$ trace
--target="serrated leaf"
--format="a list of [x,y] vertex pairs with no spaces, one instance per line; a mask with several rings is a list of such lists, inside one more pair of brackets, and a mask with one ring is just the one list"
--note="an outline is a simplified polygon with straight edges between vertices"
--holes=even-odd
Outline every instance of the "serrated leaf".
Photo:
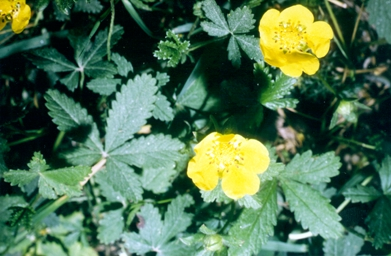
[[33,216],[35,212],[33,208],[29,206],[23,207],[17,206],[13,206],[8,209],[12,211],[11,218],[8,220],[11,227],[17,226],[15,225],[26,227],[24,228],[30,229],[32,224],[32,216]]
[[91,247],[87,247],[81,243],[79,242],[74,242],[69,248],[69,255],[76,256],[87,256],[85,255],[92,256],[98,256],[98,253]]
[[258,6],[265,0],[248,0],[245,2],[245,6],[246,4],[249,8],[253,8]]
[[66,160],[69,164],[74,165],[82,165],[91,166],[98,162],[102,157],[102,153],[100,152],[94,151],[84,147],[78,147],[68,151],[67,151],[60,153],[60,157]]
[[168,73],[163,73],[157,72],[156,74],[156,78],[158,82],[157,85],[159,87],[165,86],[170,80],[170,76],[168,75],[166,74]]
[[157,50],[152,54],[159,59],[165,60],[169,60],[167,64],[168,64],[168,67],[175,67],[180,63],[178,62],[184,63],[184,62],[189,51],[190,42],[188,41],[183,41],[182,43],[178,36],[170,30],[166,32],[166,41],[160,41],[158,45],[158,50]]
[[80,72],[77,70],[75,70],[73,71],[62,78],[59,81],[64,85],[71,91],[73,91],[77,88],[79,81]]
[[274,234],[274,227],[277,223],[277,180],[267,181],[262,184],[260,190],[256,195],[257,196],[262,206],[258,209],[252,209],[250,208],[244,209],[238,219],[230,230],[229,233],[232,242],[229,248],[229,255],[248,255],[257,254],[260,250],[262,245],[268,241],[268,237]]
[[64,13],[64,14],[69,15],[69,10],[72,6],[74,2],[74,0],[56,0],[54,1],[58,9]]
[[218,185],[212,190],[208,191],[200,190],[201,196],[205,202],[214,202],[216,201],[218,203],[222,202],[227,203],[231,201],[233,199],[228,198],[223,191],[221,187],[221,182],[219,179]]
[[39,153],[35,153],[30,165],[30,171],[16,170],[11,170],[8,172],[4,173],[4,177],[5,181],[10,182],[12,186],[17,185],[22,186],[30,183],[33,179],[38,178],[39,193],[45,198],[54,199],[61,195],[76,196],[81,195],[81,187],[80,183],[91,171],[90,167],[84,166],[71,167],[59,169],[51,171],[46,171],[47,167],[42,155]]
[[94,78],[113,78],[114,75],[117,74],[117,70],[113,63],[101,60],[100,61],[88,63],[84,68],[84,71],[87,76]]
[[381,168],[378,171],[380,177],[382,190],[385,195],[391,195],[391,157],[387,155],[384,159],[383,159]]
[[49,72],[49,71],[56,72],[63,72],[76,70],[78,66],[76,66],[71,62],[63,55],[53,48],[40,48],[32,51],[28,54],[26,56],[30,61],[39,68]]
[[139,228],[139,233],[132,232],[123,234],[122,237],[125,246],[128,250],[138,254],[143,254],[150,251],[157,252],[157,255],[187,255],[189,248],[180,242],[178,241],[169,241],[179,233],[183,232],[191,224],[192,214],[185,213],[183,209],[195,203],[190,195],[183,195],[174,199],[168,207],[164,221],[162,221],[158,209],[149,204],[142,207],[140,212],[138,215],[142,224]]
[[74,11],[77,12],[96,13],[94,14],[98,13],[104,8],[98,0],[87,0],[89,1],[83,0],[79,0],[75,2]]
[[391,201],[390,197],[382,196],[376,203],[374,207],[365,221],[368,225],[369,229],[369,233],[373,236],[374,239],[373,244],[376,249],[378,249],[382,247],[384,243],[389,243],[391,240],[391,235],[390,237],[391,231]]
[[231,32],[236,33],[246,33],[255,27],[254,26],[255,20],[253,19],[253,15],[248,7],[244,6],[243,8],[238,8],[235,10],[230,12],[227,16],[228,24]]
[[388,32],[391,31],[391,18],[389,14],[391,13],[391,0],[369,0],[366,9],[369,14],[369,23],[375,27],[378,34],[380,38],[384,38],[389,42],[387,43],[391,43],[391,34]]
[[101,190],[102,195],[109,201],[114,202],[125,202],[126,198],[119,192],[114,189],[112,185],[108,183],[110,173],[108,173],[105,169],[100,171],[94,176],[95,178],[97,183],[98,183]]
[[108,244],[114,243],[116,240],[120,239],[122,233],[124,228],[124,220],[122,215],[123,211],[123,209],[122,208],[117,210],[106,212],[103,217],[99,222],[98,233],[98,238],[101,243]]
[[339,222],[341,218],[336,212],[333,206],[329,204],[329,200],[320,195],[320,193],[307,185],[286,179],[281,179],[282,186],[286,198],[292,211],[294,212],[295,218],[300,223],[304,229],[308,229],[315,235],[319,234],[324,238],[337,238],[341,236],[343,231],[343,227]]
[[201,22],[201,25],[204,30],[204,31],[208,32],[209,35],[214,36],[223,36],[228,34],[229,33],[229,29],[228,24],[220,8],[216,3],[214,0],[206,0],[202,2],[202,8],[206,17],[212,21],[214,23],[208,22]]
[[98,78],[92,80],[87,83],[87,88],[88,88],[94,92],[99,94],[102,95],[109,95],[116,91],[116,88],[119,83],[120,85],[121,80],[119,79],[105,78]]
[[156,80],[149,75],[143,74],[141,77],[137,76],[132,80],[128,81],[127,85],[122,86],[121,91],[122,92],[116,93],[116,101],[113,101],[111,110],[109,110],[109,117],[107,117],[106,152],[110,152],[125,142],[133,137],[136,132],[146,123],[146,119],[152,116],[153,105],[156,100],[155,94],[158,88],[156,86]]
[[174,117],[173,109],[171,108],[170,103],[164,95],[160,93],[157,93],[157,99],[155,102],[155,108],[154,108],[152,113],[154,118],[158,119],[162,121],[172,121]]
[[246,35],[234,35],[234,36],[240,47],[247,55],[250,59],[252,59],[256,61],[260,61],[263,60],[263,56],[259,46],[259,38],[256,38],[252,36]]
[[343,195],[347,198],[351,199],[353,203],[359,202],[364,203],[372,201],[378,199],[382,194],[373,187],[366,187],[359,185],[353,188],[349,188],[343,192]]
[[142,185],[144,189],[149,190],[156,194],[162,193],[166,192],[171,185],[171,184],[173,177],[177,172],[174,170],[170,168],[160,167],[162,168],[148,168],[144,169],[140,179]]
[[286,165],[285,171],[281,172],[280,176],[290,180],[295,180],[300,182],[305,183],[317,184],[323,182],[330,182],[330,178],[339,174],[339,168],[342,167],[338,157],[336,157],[334,152],[330,152],[317,156],[312,157],[312,151],[310,150],[305,152],[301,156],[300,154],[296,154],[289,164]]
[[118,72],[118,74],[126,78],[129,72],[133,72],[133,67],[131,63],[126,58],[122,56],[117,53],[113,53],[111,57],[112,61],[116,64]]
[[269,181],[274,179],[276,177],[283,171],[285,170],[285,165],[281,163],[276,163],[275,160],[272,160],[267,170],[263,173],[259,175],[261,182],[263,182],[269,180]]
[[241,56],[238,44],[237,43],[234,36],[231,36],[229,41],[227,49],[228,53],[228,59],[231,60],[233,66],[236,67],[240,67],[241,63]]
[[83,225],[84,215],[80,212],[73,212],[72,214],[65,216],[60,215],[58,224],[50,228],[51,232],[51,235],[61,240],[62,243],[68,248],[76,242],[84,235],[83,232],[85,231]]
[[138,201],[142,200],[142,192],[143,192],[139,178],[139,176],[135,173],[133,169],[126,164],[123,163],[109,157],[106,164],[107,176],[107,183],[113,187],[115,191],[119,192],[122,196],[130,200],[134,201]]
[[75,102],[73,99],[69,98],[65,95],[56,90],[48,90],[44,97],[47,101],[46,106],[49,110],[49,115],[53,118],[53,122],[58,125],[58,130],[68,132],[77,131],[77,135],[83,134],[83,138],[77,141],[83,142],[90,149],[98,153],[103,151],[103,146],[100,141],[98,129],[96,125],[93,121],[91,116],[88,115],[86,109],[82,108],[80,104]]
[[181,157],[180,150],[184,148],[184,144],[177,139],[174,139],[167,135],[158,134],[156,135],[150,135],[146,137],[141,137],[137,139],[133,139],[131,142],[127,143],[111,152],[110,157],[119,161],[121,161],[130,165],[134,165],[138,167],[149,168],[171,167],[172,169],[175,165],[175,161],[179,161]]
[[364,244],[364,240],[361,238],[352,233],[347,233],[349,234],[338,239],[329,239],[324,242],[323,246],[323,250],[325,254],[325,256],[338,256],[342,255],[347,256],[355,256],[360,252],[361,248]]
[[237,203],[241,206],[247,208],[259,209],[261,206],[261,204],[258,199],[255,195],[251,196],[249,195],[245,195],[245,196],[237,200]]
[[63,256],[67,256],[67,253],[65,253],[61,245],[61,244],[54,242],[45,242],[47,243],[42,243],[41,247],[40,247],[42,251],[39,253],[37,254],[42,255],[50,255]]

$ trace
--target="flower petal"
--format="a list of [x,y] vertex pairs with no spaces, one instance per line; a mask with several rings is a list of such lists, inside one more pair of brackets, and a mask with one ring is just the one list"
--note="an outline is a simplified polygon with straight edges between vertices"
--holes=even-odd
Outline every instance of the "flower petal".
[[256,193],[259,189],[260,183],[259,177],[255,173],[247,171],[243,168],[238,169],[236,166],[232,166],[229,171],[222,180],[222,189],[227,196],[235,200],[243,197],[246,195],[252,195]]
[[314,22],[308,29],[307,32],[307,36],[308,46],[317,57],[320,58],[324,57],[328,52],[330,47],[330,40],[334,37],[333,32],[329,24],[325,22],[321,21],[316,21],[318,22]]
[[301,5],[294,5],[294,6],[287,8],[281,12],[281,13],[278,19],[278,22],[286,22],[290,20],[291,22],[295,24],[300,21],[301,24],[306,26],[306,27],[310,26],[313,22],[314,21],[314,17],[312,13],[305,7]]
[[194,148],[195,153],[198,154],[203,154],[210,149],[211,145],[212,147],[215,140],[216,142],[220,136],[222,135],[216,132],[212,132],[214,133],[211,133],[201,140]]
[[245,142],[241,148],[241,152],[243,155],[243,167],[247,170],[251,171],[257,174],[263,173],[268,167],[270,162],[269,153],[265,146],[260,142],[256,140],[251,139]]
[[188,177],[192,179],[193,183],[199,188],[203,190],[208,190],[206,191],[213,190],[217,186],[219,177],[217,168],[213,165],[209,164],[209,159],[206,155],[202,154],[203,155],[198,155],[189,161],[187,173]]
[[320,64],[318,59],[314,56],[310,54],[306,53],[301,53],[295,52],[286,56],[288,57],[289,55],[288,61],[286,65],[280,67],[281,71],[285,74],[292,77],[297,77],[301,76],[302,72],[304,72],[309,75],[312,75],[316,73],[319,68]]
[[28,24],[31,17],[31,11],[29,6],[27,5],[23,5],[17,15],[14,15],[12,23],[12,29],[16,34],[21,33]]

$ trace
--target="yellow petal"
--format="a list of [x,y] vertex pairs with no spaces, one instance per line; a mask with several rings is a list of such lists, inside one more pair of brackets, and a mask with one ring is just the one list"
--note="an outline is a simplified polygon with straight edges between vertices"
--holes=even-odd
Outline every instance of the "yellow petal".
[[294,6],[287,8],[281,12],[281,13],[278,19],[278,22],[286,22],[290,21],[292,23],[296,24],[300,21],[301,24],[306,26],[306,27],[310,26],[313,22],[314,21],[314,17],[312,13],[305,7],[301,5],[294,5]]
[[31,16],[31,11],[29,6],[27,5],[23,5],[17,15],[14,15],[12,23],[12,29],[16,34],[21,33],[28,24]]
[[290,58],[288,58],[288,61],[286,65],[280,67],[281,71],[285,74],[292,77],[297,77],[301,76],[302,72],[304,72],[309,75],[312,75],[316,73],[319,68],[320,64],[318,59],[314,56],[310,54],[306,53],[301,53],[295,52],[286,56]]
[[214,133],[211,133],[201,140],[194,148],[195,153],[198,154],[203,154],[208,151],[213,144],[214,141],[218,141],[216,140],[222,135],[216,132],[212,132]]
[[187,173],[188,177],[192,179],[193,183],[199,188],[203,190],[208,190],[206,191],[213,190],[217,186],[219,177],[218,175],[218,171],[214,165],[210,165],[209,162],[210,159],[205,155],[198,155],[189,161]]
[[256,193],[259,189],[260,183],[259,177],[255,174],[251,172],[247,171],[243,169],[239,169],[234,166],[232,166],[229,171],[222,180],[222,189],[227,196],[235,200],[243,197],[247,194],[248,195],[252,195]]
[[323,57],[328,53],[330,45],[330,41],[333,37],[333,32],[329,24],[325,22],[321,21],[316,21],[318,22],[315,22],[308,28],[307,33],[307,39],[309,48],[310,48],[315,55],[319,58]]
[[265,146],[260,142],[256,140],[251,139],[245,142],[241,148],[241,151],[243,159],[243,167],[247,170],[251,171],[257,174],[263,173],[268,167],[270,162],[269,153]]

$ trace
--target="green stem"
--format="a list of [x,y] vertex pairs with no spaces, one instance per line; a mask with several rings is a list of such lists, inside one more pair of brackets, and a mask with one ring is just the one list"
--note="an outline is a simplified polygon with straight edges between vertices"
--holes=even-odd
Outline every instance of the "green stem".
[[65,132],[64,131],[60,131],[60,133],[59,133],[53,146],[53,150],[52,148],[53,152],[55,152],[57,150],[61,143],[65,135]]
[[43,132],[33,136],[28,137],[12,142],[8,143],[8,145],[9,147],[17,145],[30,141],[34,140],[40,137],[44,136]]
[[65,195],[56,200],[56,201],[48,203],[48,204],[38,210],[37,213],[33,216],[32,221],[33,225],[40,223],[47,216],[55,211],[69,200],[69,197]]
[[346,45],[344,40],[343,35],[340,28],[337,20],[329,3],[328,0],[324,0],[325,4],[331,18],[336,30],[343,47],[346,48]]
[[332,136],[332,138],[337,140],[341,142],[344,142],[350,144],[350,143],[353,144],[363,147],[367,149],[376,150],[376,147],[371,145],[356,141],[355,140],[342,138],[343,137]]
[[107,44],[107,56],[109,62],[111,58],[111,39],[113,31],[115,15],[115,5],[114,0],[110,0],[111,14],[110,24],[108,33]]
[[189,48],[189,52],[193,51],[197,49],[205,46],[222,40],[226,38],[226,36],[218,38],[217,38],[210,40],[202,42],[197,43],[192,45],[193,46]]
[[324,78],[323,80],[323,77],[319,75],[317,75],[317,77],[327,89],[335,95],[337,95],[337,93],[328,83]]
[[[339,213],[349,204],[351,200],[349,199],[345,199],[339,206],[336,210],[337,213]],[[373,176],[370,176],[366,178],[361,184],[362,186],[366,186],[373,178]]]

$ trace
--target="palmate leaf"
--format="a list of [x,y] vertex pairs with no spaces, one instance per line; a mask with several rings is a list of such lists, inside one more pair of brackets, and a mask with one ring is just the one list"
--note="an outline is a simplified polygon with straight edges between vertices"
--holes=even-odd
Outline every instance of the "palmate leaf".
[[253,19],[253,15],[248,7],[244,6],[243,8],[238,8],[235,10],[230,12],[227,16],[228,23],[230,31],[233,33],[246,33],[255,27],[254,26],[255,20]]
[[290,163],[286,165],[285,171],[281,172],[280,176],[290,180],[295,180],[304,183],[318,184],[322,182],[330,182],[330,178],[339,174],[339,168],[342,167],[338,157],[336,157],[334,152],[330,152],[314,157],[313,158],[312,153],[310,150],[305,152],[301,155],[297,153]]
[[109,110],[109,116],[107,119],[107,125],[106,144],[105,148],[106,152],[110,152],[128,140],[132,138],[137,131],[146,123],[146,119],[152,116],[152,112],[156,98],[155,94],[157,90],[156,80],[149,75],[144,74],[141,76],[137,76],[132,80],[128,81],[127,85],[122,86],[121,91],[122,92],[116,93],[116,101],[113,101],[111,110]]
[[86,75],[92,78],[113,78],[114,75],[117,74],[117,70],[114,64],[111,63],[106,61],[100,60],[98,61],[89,63],[85,66],[84,71]]
[[115,190],[112,185],[108,183],[110,173],[108,173],[105,169],[100,171],[94,176],[96,181],[99,185],[101,192],[101,193],[108,201],[113,202],[125,202],[127,198],[123,196],[120,192]]
[[173,177],[177,172],[170,168],[163,167],[159,168],[146,168],[144,169],[140,179],[142,185],[144,189],[149,190],[156,194],[162,193],[166,192],[171,185]]
[[369,227],[369,232],[374,238],[373,244],[376,249],[381,248],[384,243],[389,243],[391,240],[391,217],[390,219],[391,213],[391,198],[387,196],[382,196],[376,203],[369,215],[365,220]]
[[69,10],[72,6],[74,2],[74,0],[56,0],[54,1],[60,11],[64,12],[63,13],[67,15],[69,14]]
[[116,65],[117,66],[118,74],[126,78],[129,72],[133,72],[133,67],[131,63],[132,62],[127,61],[127,59],[117,53],[113,53],[111,57],[111,58]]
[[382,194],[373,187],[366,187],[359,185],[353,188],[348,188],[347,190],[343,192],[343,195],[347,198],[351,199],[353,203],[359,202],[364,203],[365,203],[378,199]]
[[38,178],[39,193],[45,198],[54,199],[61,195],[76,196],[81,195],[81,187],[80,183],[91,171],[90,167],[84,166],[71,167],[48,171],[47,172],[48,166],[40,153],[36,152],[33,157],[29,165],[30,169],[29,171],[17,170],[11,170],[8,172],[4,173],[4,180],[11,183],[12,186],[16,185],[21,186],[25,185]]
[[99,94],[108,96],[109,95],[116,91],[116,88],[119,83],[120,85],[121,79],[105,78],[97,78],[92,80],[87,83],[87,88],[88,88],[94,92]]
[[323,250],[325,254],[325,256],[336,256],[340,255],[349,256],[355,256],[360,252],[361,248],[364,244],[364,240],[356,235],[352,233],[347,233],[349,234],[338,239],[329,239],[324,242],[323,246]]
[[89,1],[83,0],[77,0],[74,7],[74,11],[79,12],[94,13],[98,13],[104,8],[98,0],[87,0]]
[[91,166],[98,162],[102,157],[102,153],[98,151],[90,150],[89,148],[81,147],[77,147],[79,148],[75,148],[68,151],[61,152],[60,155],[61,158],[66,160],[69,164],[74,165],[80,165]]
[[154,118],[158,119],[162,121],[172,121],[174,117],[173,109],[171,108],[170,103],[164,95],[160,93],[159,93],[155,96],[157,96],[157,99],[155,103],[155,107],[152,113]]
[[258,209],[252,209],[250,208],[244,209],[236,223],[232,227],[229,232],[230,237],[229,252],[230,255],[248,255],[257,254],[260,250],[262,245],[267,242],[269,236],[273,235],[274,231],[273,227],[277,222],[277,180],[263,182],[257,196],[262,206]]
[[204,12],[206,17],[212,21],[212,22],[203,21],[201,24],[202,28],[211,36],[215,36],[220,37],[229,34],[230,30],[229,29],[228,24],[220,8],[216,3],[214,0],[206,0],[202,2],[202,8]]
[[285,196],[289,204],[290,208],[295,213],[295,219],[300,222],[304,229],[308,229],[315,235],[319,234],[324,238],[337,238],[341,236],[343,231],[343,227],[339,222],[341,218],[336,212],[334,208],[329,204],[329,200],[325,198],[317,191],[305,184],[302,184],[296,181],[282,178],[281,181]]
[[159,59],[165,60],[169,60],[167,64],[168,64],[168,67],[175,67],[180,63],[178,62],[184,63],[186,59],[186,57],[189,51],[190,42],[188,41],[183,41],[182,43],[178,36],[173,31],[169,30],[166,34],[166,41],[160,41],[158,45],[159,50],[156,50],[153,55]]
[[40,48],[32,51],[28,54],[25,55],[31,62],[39,68],[49,72],[63,72],[76,70],[77,66],[71,62],[63,55],[53,48]]
[[391,35],[389,32],[391,29],[391,18],[389,14],[390,14],[391,10],[391,0],[369,0],[366,9],[369,14],[369,23],[375,27],[378,34],[380,38],[384,38],[389,42],[387,43],[391,43]]
[[171,136],[167,136],[160,134],[155,135],[150,135],[146,137],[141,137],[137,139],[133,139],[131,142],[127,143],[111,152],[110,157],[122,162],[139,167],[146,168],[175,167],[175,161],[179,161],[181,158],[180,150],[184,148],[184,144],[177,139],[173,139]]
[[84,216],[81,212],[76,211],[69,215],[65,216],[59,215],[59,223],[51,227],[50,228],[51,232],[51,236],[53,236],[61,240],[62,243],[68,248],[73,244],[79,240],[84,234],[85,230],[83,226]]
[[82,108],[80,104],[75,102],[73,99],[69,98],[65,95],[56,90],[48,90],[45,96],[46,102],[47,100],[46,106],[49,110],[49,115],[53,118],[53,122],[58,125],[58,129],[61,131],[70,132],[74,131],[77,135],[81,134],[84,135],[83,138],[76,138],[76,141],[83,142],[85,146],[96,153],[99,153],[103,151],[103,146],[100,140],[99,133],[98,129],[96,125],[93,121],[91,116],[88,115],[86,109]]
[[175,256],[188,255],[189,251],[189,247],[178,241],[169,241],[180,233],[186,230],[191,223],[192,218],[192,214],[184,212],[184,209],[195,203],[190,195],[183,195],[174,199],[168,207],[164,220],[162,222],[158,209],[153,207],[151,204],[147,204],[141,208],[141,210],[138,215],[140,220],[140,224],[139,233],[131,232],[124,233],[122,237],[125,246],[128,250],[138,254],[143,254],[149,252],[155,252],[159,255]]
[[103,218],[99,221],[98,234],[98,238],[101,243],[108,244],[112,243],[119,239],[120,239],[122,233],[124,228],[124,220],[122,215],[123,211],[122,207],[121,209],[111,211],[104,213],[104,214]]

